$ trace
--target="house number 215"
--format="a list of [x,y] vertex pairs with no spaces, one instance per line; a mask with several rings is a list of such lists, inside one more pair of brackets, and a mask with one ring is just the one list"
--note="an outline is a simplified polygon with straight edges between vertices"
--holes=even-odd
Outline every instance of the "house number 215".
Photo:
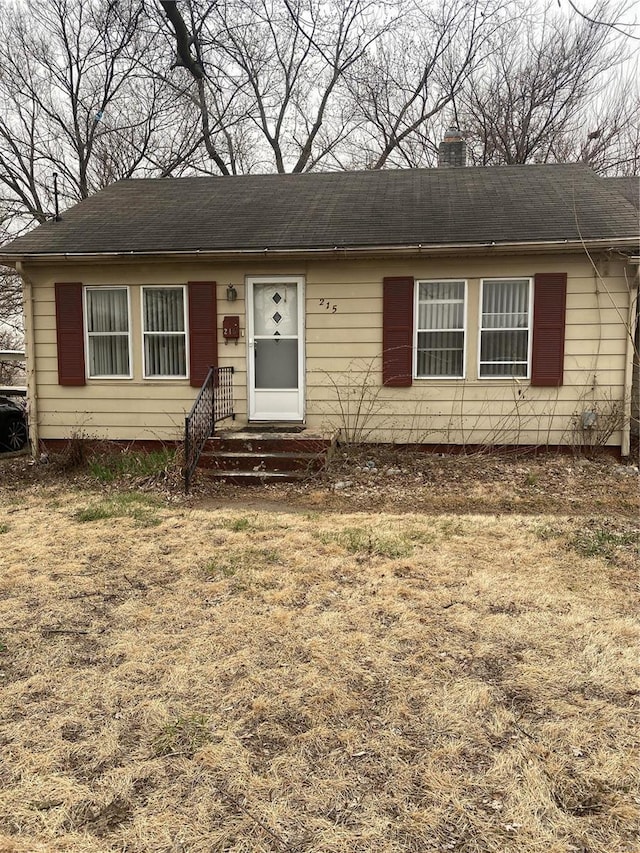
[[319,299],[319,305],[324,306],[326,310],[330,311],[332,313],[337,313],[337,304],[333,303],[330,303],[330,301],[323,299]]

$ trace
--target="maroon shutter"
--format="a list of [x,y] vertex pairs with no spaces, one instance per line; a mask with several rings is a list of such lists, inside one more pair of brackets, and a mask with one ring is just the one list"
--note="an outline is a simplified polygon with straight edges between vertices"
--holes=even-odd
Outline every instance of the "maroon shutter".
[[190,361],[190,385],[196,387],[200,387],[206,378],[209,368],[217,365],[217,325],[216,282],[193,281],[188,283],[189,321]]
[[388,277],[383,279],[383,385],[395,387],[407,387],[412,385],[413,308],[414,279],[410,277]]
[[55,301],[58,369],[58,381],[61,386],[80,386],[85,385],[84,330],[83,325],[82,283],[55,283]]
[[534,292],[534,307],[531,386],[557,387],[563,384],[565,326],[567,273],[541,273],[535,275]]

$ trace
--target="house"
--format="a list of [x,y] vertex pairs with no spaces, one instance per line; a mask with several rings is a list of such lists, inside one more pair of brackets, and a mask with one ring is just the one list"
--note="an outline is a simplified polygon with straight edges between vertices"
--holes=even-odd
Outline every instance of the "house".
[[585,440],[613,446],[628,454],[640,230],[632,183],[599,177],[581,164],[127,180],[116,183],[0,249],[0,262],[15,268],[23,278],[32,440],[53,443],[77,434],[122,441],[179,441],[185,418],[211,364],[233,367],[233,396],[237,422],[302,423],[315,430],[338,426],[348,432],[360,416],[361,437],[373,441],[438,445],[571,445]]

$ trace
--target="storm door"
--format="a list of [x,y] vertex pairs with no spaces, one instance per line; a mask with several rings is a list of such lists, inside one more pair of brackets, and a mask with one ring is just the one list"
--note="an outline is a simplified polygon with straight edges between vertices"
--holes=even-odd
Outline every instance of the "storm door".
[[253,421],[301,421],[304,417],[304,281],[302,277],[275,277],[253,277],[247,281],[248,364],[249,400],[249,419]]

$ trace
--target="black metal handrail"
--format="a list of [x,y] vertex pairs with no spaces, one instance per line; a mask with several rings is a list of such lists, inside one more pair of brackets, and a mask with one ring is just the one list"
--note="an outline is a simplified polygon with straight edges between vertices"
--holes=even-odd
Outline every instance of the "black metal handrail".
[[235,418],[233,407],[233,386],[232,379],[234,367],[211,367],[188,416],[185,417],[184,464],[185,492],[189,490],[190,482],[207,439],[213,435],[216,423],[230,417]]

